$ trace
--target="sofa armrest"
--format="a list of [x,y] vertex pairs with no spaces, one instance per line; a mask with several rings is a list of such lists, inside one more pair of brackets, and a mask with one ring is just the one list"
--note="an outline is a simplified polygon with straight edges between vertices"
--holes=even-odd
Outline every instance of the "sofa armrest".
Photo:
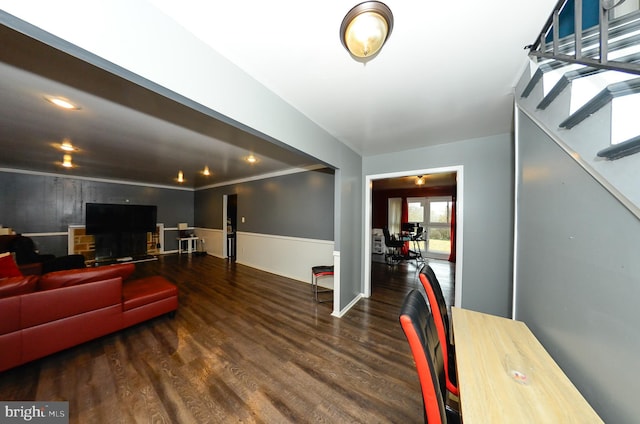
[[35,291],[38,279],[38,276],[29,275],[31,276],[25,276],[11,277],[0,279],[0,298],[4,298],[17,296],[23,294],[31,293]]

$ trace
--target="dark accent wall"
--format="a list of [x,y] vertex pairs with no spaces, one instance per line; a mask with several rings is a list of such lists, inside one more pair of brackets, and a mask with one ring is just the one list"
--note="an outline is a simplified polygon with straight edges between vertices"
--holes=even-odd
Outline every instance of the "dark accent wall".
[[[17,233],[43,233],[66,232],[69,225],[83,225],[85,221],[85,206],[86,202],[145,204],[158,206],[157,219],[159,223],[164,223],[166,227],[175,227],[178,222],[193,223],[194,193],[191,191],[104,182],[56,176],[6,172],[0,172],[0,225],[13,228]],[[34,241],[41,252],[62,255],[67,255],[67,236],[34,237]],[[165,250],[177,250],[177,242],[170,237],[165,238]]]
[[237,194],[237,231],[325,240],[334,240],[334,174],[332,170],[324,169],[293,174],[226,186],[200,190],[195,193],[195,225],[202,228],[222,229],[223,211],[223,195]]

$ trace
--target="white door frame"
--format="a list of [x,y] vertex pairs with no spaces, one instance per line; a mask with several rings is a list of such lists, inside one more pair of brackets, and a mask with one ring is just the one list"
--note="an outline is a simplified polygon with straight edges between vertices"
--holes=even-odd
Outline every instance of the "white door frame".
[[222,212],[222,258],[228,258],[227,245],[228,247],[227,236],[227,220],[228,216],[227,215],[228,195],[224,193],[222,204],[223,211]]
[[457,176],[456,219],[456,252],[455,275],[455,285],[454,306],[461,306],[462,302],[463,236],[463,226],[464,204],[463,200],[464,190],[464,165],[407,171],[403,171],[391,173],[369,175],[365,176],[365,195],[364,212],[365,212],[363,233],[364,237],[363,262],[364,266],[364,278],[363,297],[371,297],[371,248],[372,204],[372,183],[374,180],[418,175],[423,175],[455,172]]

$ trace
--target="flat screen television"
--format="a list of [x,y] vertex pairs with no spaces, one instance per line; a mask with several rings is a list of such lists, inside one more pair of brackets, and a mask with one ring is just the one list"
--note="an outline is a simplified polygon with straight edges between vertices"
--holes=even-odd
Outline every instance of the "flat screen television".
[[85,225],[86,233],[95,236],[95,259],[99,262],[104,261],[108,263],[113,260],[131,260],[145,256],[147,252],[147,233],[156,231],[157,206],[152,205],[86,203]]
[[99,203],[87,203],[86,208],[85,223],[86,233],[92,235],[127,233],[144,233],[156,231],[157,213],[157,207],[153,205],[110,204]]

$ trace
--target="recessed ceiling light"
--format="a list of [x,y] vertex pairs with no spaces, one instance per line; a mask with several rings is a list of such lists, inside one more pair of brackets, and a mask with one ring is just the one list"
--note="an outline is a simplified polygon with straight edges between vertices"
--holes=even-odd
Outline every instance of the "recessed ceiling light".
[[210,171],[208,166],[205,166],[202,172],[204,174],[202,175],[208,176],[210,175]]
[[66,99],[59,97],[45,97],[46,100],[51,103],[57,106],[67,110],[79,110],[80,108]]
[[246,161],[250,163],[251,164],[253,164],[257,162],[257,159],[252,154],[247,157],[246,156]]
[[184,181],[184,175],[182,170],[179,170],[178,173],[177,180],[179,183],[183,183]]

